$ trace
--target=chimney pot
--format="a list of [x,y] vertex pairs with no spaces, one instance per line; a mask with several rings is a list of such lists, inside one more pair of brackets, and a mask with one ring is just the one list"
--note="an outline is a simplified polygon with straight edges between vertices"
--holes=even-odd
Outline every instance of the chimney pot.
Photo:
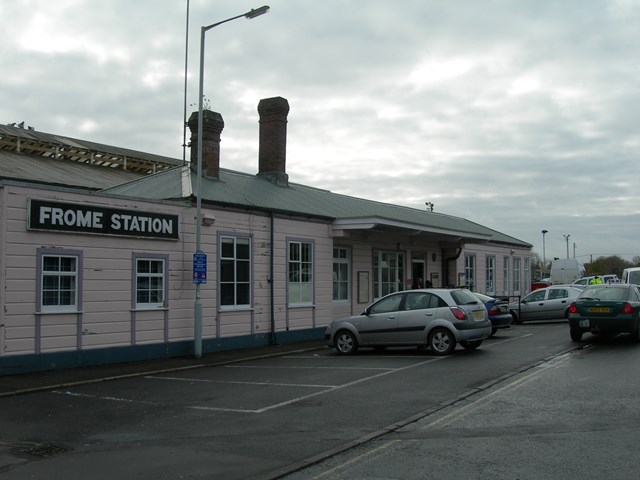
[[[221,132],[224,127],[224,122],[221,114],[208,110],[203,110],[202,149],[203,147],[202,158],[203,163],[202,168],[203,176],[210,178],[219,178]],[[193,112],[188,121],[188,125],[191,131],[191,153],[190,158],[192,170],[197,171],[198,151],[197,153],[198,139],[198,112]]]
[[258,107],[260,129],[259,136],[259,168],[258,175],[267,178],[273,183],[282,186],[288,186],[288,176],[286,172],[286,153],[287,119],[289,111],[289,105],[287,99],[280,97],[274,97],[260,100]]

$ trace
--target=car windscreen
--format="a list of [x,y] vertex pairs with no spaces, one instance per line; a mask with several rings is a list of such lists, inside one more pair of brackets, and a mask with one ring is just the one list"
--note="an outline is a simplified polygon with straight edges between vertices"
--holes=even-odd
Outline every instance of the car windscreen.
[[620,287],[622,288],[614,287],[595,287],[593,286],[586,289],[580,294],[579,299],[583,299],[587,300],[591,299],[611,301],[626,301],[629,295],[629,292],[628,288]]
[[457,305],[461,305],[476,304],[480,303],[479,299],[475,296],[468,290],[451,290],[451,295]]

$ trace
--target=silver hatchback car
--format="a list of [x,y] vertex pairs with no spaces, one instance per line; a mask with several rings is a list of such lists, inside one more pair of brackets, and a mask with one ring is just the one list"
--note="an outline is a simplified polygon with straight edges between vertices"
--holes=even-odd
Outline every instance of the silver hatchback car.
[[480,346],[483,340],[491,336],[491,324],[484,304],[467,289],[420,289],[392,293],[380,299],[369,306],[359,315],[334,321],[326,329],[325,336],[330,346],[335,347],[338,353],[346,355],[355,353],[359,347],[383,348],[389,346],[408,346],[429,347],[436,355],[446,355],[452,353],[458,343],[465,349],[474,349]]

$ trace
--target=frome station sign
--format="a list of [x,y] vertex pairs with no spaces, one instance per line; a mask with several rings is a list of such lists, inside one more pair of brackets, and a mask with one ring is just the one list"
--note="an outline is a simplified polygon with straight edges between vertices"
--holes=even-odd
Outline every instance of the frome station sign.
[[132,210],[126,210],[88,205],[73,204],[30,199],[29,206],[28,229],[33,230],[39,230],[125,236],[142,238],[169,239],[178,240],[179,216]]

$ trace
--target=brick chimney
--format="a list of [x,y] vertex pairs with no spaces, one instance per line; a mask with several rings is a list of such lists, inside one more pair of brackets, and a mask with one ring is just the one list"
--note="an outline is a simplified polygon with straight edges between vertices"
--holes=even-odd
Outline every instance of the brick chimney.
[[[219,113],[208,110],[203,110],[203,115],[202,162],[203,160],[202,171],[204,177],[211,178],[218,178],[220,165],[220,143],[221,139],[220,135],[224,127],[224,122],[222,117]],[[193,112],[190,117],[187,123],[191,131],[191,153],[190,158],[192,170],[197,171],[198,123],[198,112]]]
[[287,118],[289,107],[288,101],[281,97],[275,97],[260,100],[258,107],[259,118],[259,168],[258,175],[266,178],[273,183],[280,186],[288,186],[288,176],[286,172],[286,152]]

